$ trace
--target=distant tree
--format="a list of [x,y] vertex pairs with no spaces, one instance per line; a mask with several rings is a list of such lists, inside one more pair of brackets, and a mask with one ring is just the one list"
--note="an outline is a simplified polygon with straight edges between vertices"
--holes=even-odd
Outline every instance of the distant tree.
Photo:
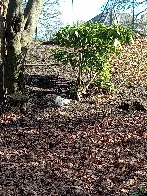
[[[35,39],[37,39],[39,38],[47,40],[51,38],[54,32],[59,30],[63,24],[61,20],[61,16],[62,14],[60,10],[60,0],[45,0],[45,2],[43,6],[41,14],[39,18],[37,26],[35,32]],[[29,0],[23,0],[23,8],[25,8],[28,1]]]
[[23,77],[24,73],[24,63],[25,57],[27,50],[28,45],[31,43],[38,21],[44,2],[44,0],[28,0],[28,1],[25,8],[23,10],[23,5],[22,0],[5,0],[1,1],[3,4],[3,12],[1,13],[2,23],[4,27],[4,32],[1,37],[3,41],[2,43],[3,47],[1,47],[5,49],[3,56],[4,58],[2,63],[0,66],[0,101],[3,101],[4,97],[4,92],[5,94],[6,90],[8,95],[19,94],[24,94],[24,81]]
[[60,5],[59,0],[45,0],[45,1],[40,18],[39,17],[38,28],[38,35],[44,39],[48,40],[51,39],[52,35],[54,32],[59,30],[63,24],[61,20],[61,16],[62,14],[60,10]]
[[[131,9],[132,20],[131,23],[132,28],[134,28],[134,26],[135,22],[139,15],[140,15],[146,12],[147,10],[147,6],[146,8],[147,2],[147,0],[111,0],[109,1],[105,4],[103,5],[101,9],[104,10],[105,8],[105,12],[110,12],[111,14],[111,11],[116,10],[123,11],[123,12],[128,10]],[[138,6],[142,6],[140,5],[144,6],[144,9],[136,13],[135,10]]]
[[135,7],[144,3],[147,2],[146,0],[144,1],[130,0],[109,0],[107,3],[102,6],[102,9],[105,5],[106,7],[107,11],[108,10],[111,8],[109,7],[114,8],[121,10],[125,11],[123,10],[127,10],[131,8],[132,8],[133,4],[134,4]]

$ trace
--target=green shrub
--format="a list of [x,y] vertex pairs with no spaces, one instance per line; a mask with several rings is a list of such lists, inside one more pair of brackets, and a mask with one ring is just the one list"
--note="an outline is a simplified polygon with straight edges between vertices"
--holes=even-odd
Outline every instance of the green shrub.
[[122,44],[130,44],[132,40],[132,30],[124,27],[120,25],[113,25],[108,27],[100,23],[86,23],[79,26],[76,25],[72,26],[67,26],[59,30],[54,36],[54,41],[58,42],[63,49],[56,49],[52,50],[55,59],[65,65],[69,62],[73,68],[78,67],[78,71],[77,80],[81,87],[82,76],[83,72],[88,70],[91,76],[89,82],[94,81],[98,83],[103,87],[109,88],[111,87],[110,78],[110,67],[109,65],[110,55],[115,54],[113,55],[118,55],[118,51],[120,50]]

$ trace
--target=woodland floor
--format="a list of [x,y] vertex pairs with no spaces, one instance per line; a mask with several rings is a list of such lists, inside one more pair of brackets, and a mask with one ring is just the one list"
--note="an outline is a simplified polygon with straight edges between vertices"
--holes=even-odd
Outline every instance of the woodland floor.
[[124,196],[129,195],[140,186],[147,188],[147,83],[147,37],[136,39],[132,45],[123,47],[120,57],[115,58],[111,61],[112,73],[112,81],[117,91],[113,93],[109,94],[101,90],[95,86],[91,86],[86,97],[79,101],[73,100],[68,106],[58,107],[48,100],[48,95],[53,94],[60,95],[68,98],[69,88],[73,85],[76,78],[76,71],[71,70],[70,66],[64,67],[60,65],[55,65],[50,55],[50,49],[57,46],[51,45],[46,45],[39,42],[34,42],[30,48],[27,57],[27,64],[34,64],[34,66],[27,65],[25,70],[26,80],[26,87],[29,93],[29,101],[30,105],[25,115],[13,114],[3,114],[0,118],[0,195],[16,195],[69,196]]

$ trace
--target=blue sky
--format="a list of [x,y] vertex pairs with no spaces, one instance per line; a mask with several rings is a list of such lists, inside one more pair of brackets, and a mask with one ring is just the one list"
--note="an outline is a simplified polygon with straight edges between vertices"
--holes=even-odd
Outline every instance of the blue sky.
[[73,5],[73,13],[72,10],[72,0],[62,0],[60,6],[61,4],[62,18],[63,22],[66,24],[72,24],[73,18],[75,23],[76,21],[80,20],[82,20],[86,21],[92,18],[100,13],[100,9],[103,4],[107,2],[107,0],[73,0],[74,4]]

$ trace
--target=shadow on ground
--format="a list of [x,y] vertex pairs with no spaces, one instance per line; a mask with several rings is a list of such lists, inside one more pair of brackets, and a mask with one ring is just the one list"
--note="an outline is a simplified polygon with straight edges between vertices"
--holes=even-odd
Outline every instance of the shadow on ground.
[[39,97],[39,95],[54,94],[59,95],[63,95],[68,98],[70,97],[70,89],[74,87],[76,87],[76,85],[75,81],[67,80],[64,78],[59,78],[58,76],[54,75],[40,76],[42,75],[27,75],[25,76],[26,80],[26,84],[30,89],[31,87],[31,93],[32,91],[35,92],[37,95],[37,92]]

